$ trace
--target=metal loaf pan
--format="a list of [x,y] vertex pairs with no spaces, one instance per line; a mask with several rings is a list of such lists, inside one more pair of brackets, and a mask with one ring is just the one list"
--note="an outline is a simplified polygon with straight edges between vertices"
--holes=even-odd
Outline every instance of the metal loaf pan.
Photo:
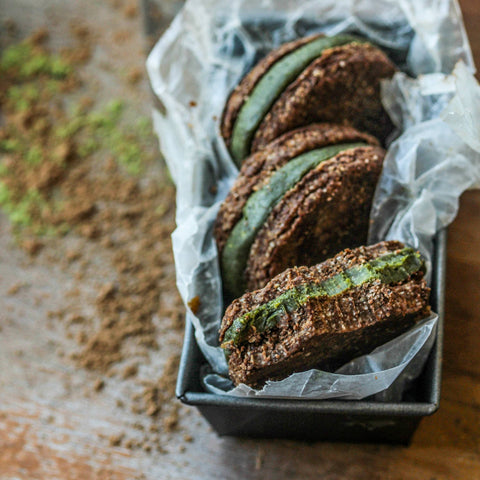
[[[206,392],[201,385],[201,368],[207,363],[196,343],[193,326],[187,318],[184,343],[180,363],[176,389],[176,395],[183,403],[197,407],[219,435],[271,438],[286,438],[310,441],[318,440],[356,442],[408,443],[422,418],[435,412],[439,408],[443,333],[445,273],[446,253],[446,230],[436,235],[433,263],[431,306],[439,315],[436,340],[422,373],[400,403],[391,403],[368,401],[267,399],[223,396]],[[164,26],[156,12],[161,11],[162,4],[160,0],[141,0],[145,33],[151,37],[156,37]],[[268,16],[250,16],[242,20],[243,28],[250,30],[254,39],[256,31],[273,29],[277,20],[276,12]],[[300,34],[307,32],[312,25],[318,26],[317,19],[300,19],[297,26]],[[389,56],[398,65],[404,65],[405,56],[397,51],[388,51]],[[401,24],[396,27],[407,37],[411,38],[414,34],[409,26]],[[211,172],[204,172],[206,179],[204,189],[208,190]],[[242,48],[229,53],[234,56],[242,54]],[[259,59],[265,53],[258,44]]]
[[193,326],[187,321],[175,395],[184,403],[197,407],[218,434],[223,435],[268,438],[286,438],[310,441],[374,442],[407,444],[423,417],[434,413],[439,407],[440,393],[443,335],[444,300],[446,253],[446,230],[436,235],[434,248],[431,304],[432,308],[439,316],[436,339],[423,371],[410,390],[406,393],[402,402],[395,403],[367,401],[267,399],[230,397],[205,392],[201,385],[200,369],[206,362],[195,340]]

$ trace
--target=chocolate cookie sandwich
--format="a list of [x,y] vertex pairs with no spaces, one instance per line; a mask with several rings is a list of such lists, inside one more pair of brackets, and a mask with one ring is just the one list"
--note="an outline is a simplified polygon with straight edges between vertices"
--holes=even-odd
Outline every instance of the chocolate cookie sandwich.
[[383,141],[392,129],[392,125],[380,102],[380,80],[393,76],[395,67],[380,49],[360,39],[350,35],[327,37],[317,35],[287,43],[269,54],[250,71],[230,95],[223,113],[221,125],[221,133],[237,165],[251,153],[260,150],[273,140],[289,130],[315,122],[329,122],[350,125],[374,135]]
[[351,127],[327,124],[314,124],[287,133],[247,159],[242,166],[240,173],[219,211],[214,231],[219,253],[225,294],[234,299],[246,291],[263,287],[271,278],[289,267],[297,265],[313,265],[347,247],[353,247],[366,243],[369,213],[376,184],[381,171],[384,151],[372,136],[360,132]]
[[371,350],[404,332],[418,321],[428,316],[430,309],[428,302],[430,291],[424,279],[424,262],[419,253],[399,242],[387,241],[371,246],[345,250],[328,260],[312,267],[294,267],[273,278],[263,289],[248,293],[233,302],[227,309],[221,325],[219,341],[227,353],[230,377],[235,384],[243,383],[257,388],[270,379],[282,379],[295,372],[318,368],[331,371],[354,358]]

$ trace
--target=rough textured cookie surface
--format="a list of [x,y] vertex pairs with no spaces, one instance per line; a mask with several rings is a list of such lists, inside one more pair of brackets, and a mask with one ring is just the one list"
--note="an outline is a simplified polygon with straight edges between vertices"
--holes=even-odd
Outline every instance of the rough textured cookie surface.
[[311,171],[287,193],[271,212],[251,247],[245,274],[247,289],[254,290],[262,287],[273,277],[287,268],[298,265],[313,265],[348,247],[355,247],[366,243],[369,223],[369,214],[374,193],[381,170],[385,152],[381,147],[358,147],[346,151],[319,165]]
[[[232,346],[229,351],[229,373],[235,384],[245,383],[258,388],[268,379],[281,379],[296,371],[302,371],[313,367],[331,370],[359,355],[363,354],[401,334],[417,321],[427,316],[429,312],[428,300],[430,291],[423,276],[423,270],[419,269],[400,282],[384,283],[377,281],[360,285],[332,297],[312,298],[294,311],[280,316],[277,324],[266,332],[254,329],[240,345]],[[309,268],[305,267],[289,269],[271,280],[263,289],[248,293],[232,303],[225,313],[220,332],[220,342],[224,339],[226,331],[230,328],[235,319],[276,298],[293,288],[307,284],[320,283],[345,270],[363,264],[390,252],[402,251],[403,245],[398,242],[382,242],[373,246],[344,251],[323,263]]]
[[395,73],[395,67],[381,50],[369,44],[352,43],[325,51],[323,55],[311,63],[303,72],[283,93],[273,105],[257,129],[251,148],[252,152],[260,150],[273,140],[288,131],[313,122],[328,122],[351,125],[362,131],[369,132],[383,141],[392,129],[391,121],[382,106],[380,98],[380,83],[382,79],[389,78]]
[[266,148],[248,157],[242,165],[239,175],[222,205],[217,216],[214,234],[220,254],[231,231],[242,215],[242,210],[246,202],[252,193],[257,190],[267,182],[272,173],[284,165],[290,160],[308,151],[330,145],[351,142],[364,142],[375,146],[379,142],[372,136],[358,131],[352,127],[330,124],[311,124],[311,125],[288,132],[269,144]]

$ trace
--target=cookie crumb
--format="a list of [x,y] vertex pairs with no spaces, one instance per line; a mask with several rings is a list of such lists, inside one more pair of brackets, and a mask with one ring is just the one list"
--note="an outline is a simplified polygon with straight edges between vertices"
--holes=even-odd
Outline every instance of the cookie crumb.
[[194,315],[198,312],[201,303],[200,301],[200,297],[197,295],[188,301],[188,306],[191,310]]
[[131,19],[137,17],[138,13],[138,7],[136,3],[137,2],[131,2],[124,6],[123,12],[126,17]]
[[29,255],[33,257],[37,255],[44,247],[44,243],[41,241],[37,239],[26,239],[22,241],[20,245]]
[[111,435],[109,438],[109,445],[113,447],[114,446],[120,446],[123,439],[125,435],[124,433],[119,433],[121,434]]
[[23,282],[16,282],[8,288],[7,292],[7,295],[12,296],[16,295],[26,284]]
[[104,380],[99,378],[98,380],[97,378],[93,386],[93,390],[97,392],[102,391],[105,385]]
[[122,377],[123,379],[127,379],[137,375],[138,371],[138,365],[134,364],[128,366],[123,370],[122,375]]
[[132,85],[135,85],[142,79],[143,75],[143,70],[137,67],[133,67],[135,68],[130,69],[128,73],[127,74],[127,82]]

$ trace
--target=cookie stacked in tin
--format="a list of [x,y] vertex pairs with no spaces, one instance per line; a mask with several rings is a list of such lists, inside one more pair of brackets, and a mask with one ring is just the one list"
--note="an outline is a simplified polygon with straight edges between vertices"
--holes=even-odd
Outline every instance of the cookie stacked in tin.
[[404,331],[428,312],[428,289],[423,278],[424,266],[419,254],[397,242],[364,248],[367,238],[370,208],[385,154],[382,145],[393,127],[380,101],[380,82],[394,75],[396,69],[385,53],[365,40],[348,35],[329,37],[315,35],[285,44],[265,57],[243,79],[230,95],[225,107],[221,124],[221,133],[240,173],[219,211],[214,232],[218,247],[225,296],[228,301],[237,298],[227,310],[220,331],[220,340],[228,355],[230,375],[234,382],[260,386],[268,379],[278,379],[313,367],[332,368],[374,348]]

